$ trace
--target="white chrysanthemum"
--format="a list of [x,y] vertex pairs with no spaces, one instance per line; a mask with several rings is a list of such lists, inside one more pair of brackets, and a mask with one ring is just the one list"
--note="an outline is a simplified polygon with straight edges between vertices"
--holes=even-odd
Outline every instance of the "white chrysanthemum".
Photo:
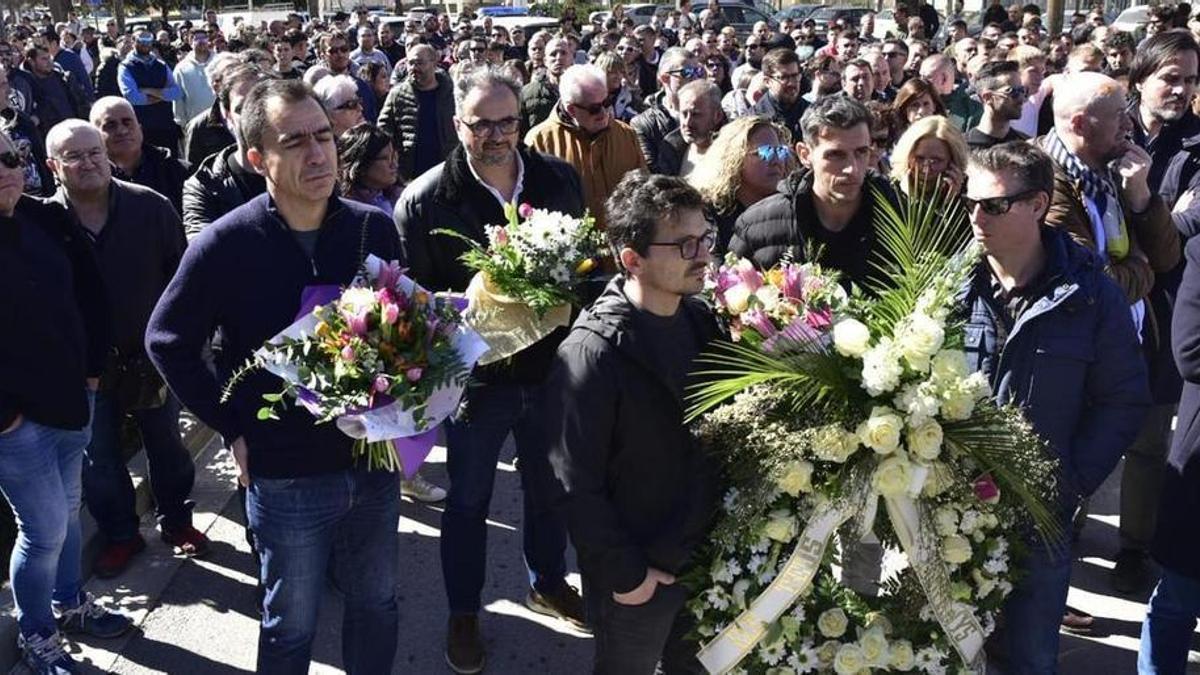
[[773,666],[778,665],[785,657],[787,651],[785,639],[778,639],[769,644],[761,643],[757,651],[759,659],[768,665]]
[[757,577],[757,581],[761,584],[768,584],[773,581],[777,574],[776,570],[773,568],[768,566],[763,569]]
[[[790,615],[792,617],[802,624],[805,622],[806,616],[806,611],[802,602],[798,602],[791,608]],[[808,643],[810,647],[812,643]]]
[[993,557],[984,562],[983,567],[984,571],[994,576],[999,576],[1007,573],[1009,568],[1006,560]]
[[770,540],[764,537],[760,537],[753,543],[749,546],[749,550],[753,553],[765,553],[770,547]]
[[897,409],[908,415],[908,422],[911,427],[917,427],[938,414],[941,403],[931,382],[926,380],[925,382],[907,384],[895,398],[893,402]]
[[787,663],[790,668],[797,673],[800,674],[816,671],[820,666],[820,661],[818,655],[817,649],[811,641],[806,641],[788,658]]
[[727,595],[718,587],[710,587],[705,594],[704,599],[707,605],[718,611],[723,611],[729,608],[730,601]]
[[766,563],[766,556],[757,553],[752,555],[747,561],[747,569],[750,573],[757,574]]
[[940,650],[933,646],[928,646],[917,652],[914,659],[916,667],[928,674],[933,675],[943,675],[946,669],[943,663],[945,659],[945,654]]

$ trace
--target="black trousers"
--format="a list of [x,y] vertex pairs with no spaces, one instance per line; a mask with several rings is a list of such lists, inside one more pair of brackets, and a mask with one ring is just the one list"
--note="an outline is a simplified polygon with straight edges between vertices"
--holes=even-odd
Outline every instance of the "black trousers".
[[692,616],[683,606],[689,597],[687,588],[678,583],[669,586],[659,585],[651,599],[642,605],[628,606],[615,602],[610,591],[600,589],[585,578],[584,585],[595,648],[594,671],[597,675],[654,675],[659,662],[664,675],[705,673],[696,656],[699,645],[685,638],[693,626]]

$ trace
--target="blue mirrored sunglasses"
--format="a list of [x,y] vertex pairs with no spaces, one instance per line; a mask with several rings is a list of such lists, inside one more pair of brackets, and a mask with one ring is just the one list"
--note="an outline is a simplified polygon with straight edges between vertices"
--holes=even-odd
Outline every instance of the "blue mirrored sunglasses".
[[757,147],[753,152],[761,159],[766,162],[779,161],[786,161],[791,157],[792,151],[790,147],[786,145],[773,145],[765,144]]

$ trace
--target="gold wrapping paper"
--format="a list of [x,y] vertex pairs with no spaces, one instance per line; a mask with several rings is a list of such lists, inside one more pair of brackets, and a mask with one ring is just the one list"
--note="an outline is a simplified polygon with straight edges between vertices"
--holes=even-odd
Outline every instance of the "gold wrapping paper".
[[560,326],[569,326],[571,311],[570,303],[552,308],[541,318],[523,302],[497,292],[483,272],[478,272],[472,279],[466,291],[468,306],[464,316],[467,323],[480,335],[490,348],[478,361],[478,365],[487,365],[510,357],[545,337]]

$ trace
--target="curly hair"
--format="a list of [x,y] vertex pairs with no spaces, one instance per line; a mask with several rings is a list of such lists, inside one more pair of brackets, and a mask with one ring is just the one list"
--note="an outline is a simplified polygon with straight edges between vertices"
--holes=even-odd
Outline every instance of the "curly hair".
[[371,123],[363,122],[352,127],[337,139],[338,161],[338,188],[343,195],[348,194],[361,183],[372,163],[392,142],[391,137]]
[[[791,146],[792,140],[790,132],[782,126],[763,116],[748,116],[736,119],[723,126],[707,152],[686,179],[704,198],[705,203],[719,212],[725,212],[733,207],[742,182],[741,174],[746,158],[752,149],[749,138],[761,129],[773,129],[778,136],[781,144]],[[785,171],[790,172],[794,167],[795,159],[790,159]]]

